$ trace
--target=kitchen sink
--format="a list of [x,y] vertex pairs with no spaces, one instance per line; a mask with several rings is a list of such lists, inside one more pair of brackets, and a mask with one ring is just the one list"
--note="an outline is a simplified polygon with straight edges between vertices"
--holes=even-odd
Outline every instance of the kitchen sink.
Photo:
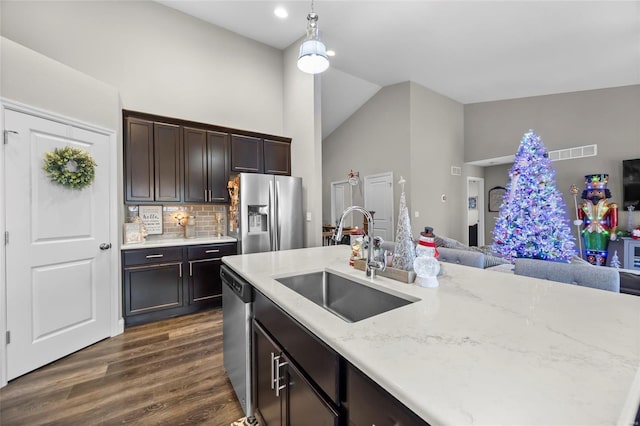
[[317,272],[278,278],[277,281],[344,320],[348,322],[356,322],[409,304],[418,300],[409,300],[381,291],[328,271]]

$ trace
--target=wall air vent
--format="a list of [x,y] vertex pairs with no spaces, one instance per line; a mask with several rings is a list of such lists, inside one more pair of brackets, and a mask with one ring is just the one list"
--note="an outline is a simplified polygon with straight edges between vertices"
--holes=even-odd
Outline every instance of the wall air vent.
[[597,143],[592,145],[588,145],[559,150],[551,151],[548,152],[549,158],[553,161],[576,159],[586,157],[597,156]]
[[451,175],[460,176],[461,176],[461,167],[455,166],[451,166]]

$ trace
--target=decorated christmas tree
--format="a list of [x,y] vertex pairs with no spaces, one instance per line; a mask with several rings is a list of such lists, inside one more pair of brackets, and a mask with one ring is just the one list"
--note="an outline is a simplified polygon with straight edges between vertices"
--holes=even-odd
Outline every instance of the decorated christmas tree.
[[509,174],[510,181],[507,185],[505,194],[493,232],[493,251],[508,259],[523,257],[568,262],[571,257],[575,255],[575,243],[571,231],[565,204],[555,184],[555,172],[541,138],[532,131],[524,134]]
[[402,191],[400,199],[400,206],[398,220],[398,226],[396,234],[396,242],[392,265],[395,268],[405,270],[413,270],[413,263],[416,256],[415,251],[415,245],[412,238],[410,220],[408,209],[406,205],[406,199],[404,189],[404,183],[407,181],[401,177],[399,183],[402,187]]

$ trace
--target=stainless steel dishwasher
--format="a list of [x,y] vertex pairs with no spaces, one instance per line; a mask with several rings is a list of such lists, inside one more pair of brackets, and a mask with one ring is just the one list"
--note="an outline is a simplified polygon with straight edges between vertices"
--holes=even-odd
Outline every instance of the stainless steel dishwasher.
[[223,286],[223,360],[225,369],[244,412],[247,417],[253,417],[251,349],[251,329],[253,295],[252,286],[225,265],[222,265],[220,271]]

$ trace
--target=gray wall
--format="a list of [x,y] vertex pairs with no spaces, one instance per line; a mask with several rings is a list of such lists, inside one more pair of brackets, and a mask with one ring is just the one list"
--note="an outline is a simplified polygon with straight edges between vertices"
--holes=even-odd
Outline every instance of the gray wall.
[[[598,144],[598,156],[572,160],[554,161],[557,188],[564,194],[570,220],[575,219],[574,200],[569,191],[571,184],[576,184],[580,191],[584,188],[584,175],[594,173],[606,173],[610,174],[608,186],[612,194],[610,201],[622,204],[622,159],[640,158],[640,85],[622,87],[465,105],[464,110],[465,132],[465,161],[472,161],[515,154],[524,133],[531,128],[539,134],[548,150],[554,150],[593,144]],[[497,185],[506,186],[510,164],[486,168],[485,173],[485,191]],[[491,232],[495,223],[495,214],[487,213],[485,231],[487,244],[492,242]],[[628,215],[624,210],[620,215],[620,223],[625,229]],[[640,212],[635,212],[633,220],[636,224],[640,223]]]
[[[322,142],[322,179],[323,223],[331,224],[331,205],[330,182],[347,179],[350,169],[360,174],[360,185],[353,187],[353,204],[364,206],[364,176],[392,171],[396,182],[402,174],[408,181],[405,187],[409,204],[411,202],[410,191],[411,187],[410,170],[410,118],[409,114],[410,102],[410,84],[406,82],[382,88],[368,101]],[[396,184],[394,188],[395,209],[396,215],[401,190]],[[353,213],[353,225],[362,227],[362,214]]]
[[[412,82],[405,82],[383,88],[323,141],[323,216],[325,224],[330,222],[330,182],[345,180],[350,169],[360,172],[361,181],[368,175],[391,171],[396,181],[403,175],[407,181],[405,188],[414,238],[427,225],[434,227],[437,233],[459,239],[463,239],[466,231],[466,215],[462,214],[466,192],[466,179],[462,176],[450,176],[451,165],[462,167],[464,142],[463,105]],[[401,191],[399,185],[394,185],[394,224],[397,220],[399,200]],[[354,204],[363,204],[360,188],[354,187]],[[362,223],[361,215],[354,218],[354,226]],[[441,193],[448,197],[445,203],[440,201]],[[417,211],[421,214],[418,219],[413,215]]]
[[281,51],[251,40],[151,1],[1,1],[1,35],[117,88],[122,96],[122,108],[279,135],[283,134],[283,55]]
[[[409,157],[410,161],[412,186],[410,196],[412,205],[411,218],[414,238],[427,226],[433,227],[435,235],[444,235],[463,241],[467,234],[466,215],[466,180],[464,176],[451,175],[451,166],[463,167],[464,136],[463,105],[455,101],[412,82],[411,89],[410,117],[411,139]],[[415,219],[415,211],[419,211],[420,217]],[[444,193],[446,201],[442,202],[441,197]]]

